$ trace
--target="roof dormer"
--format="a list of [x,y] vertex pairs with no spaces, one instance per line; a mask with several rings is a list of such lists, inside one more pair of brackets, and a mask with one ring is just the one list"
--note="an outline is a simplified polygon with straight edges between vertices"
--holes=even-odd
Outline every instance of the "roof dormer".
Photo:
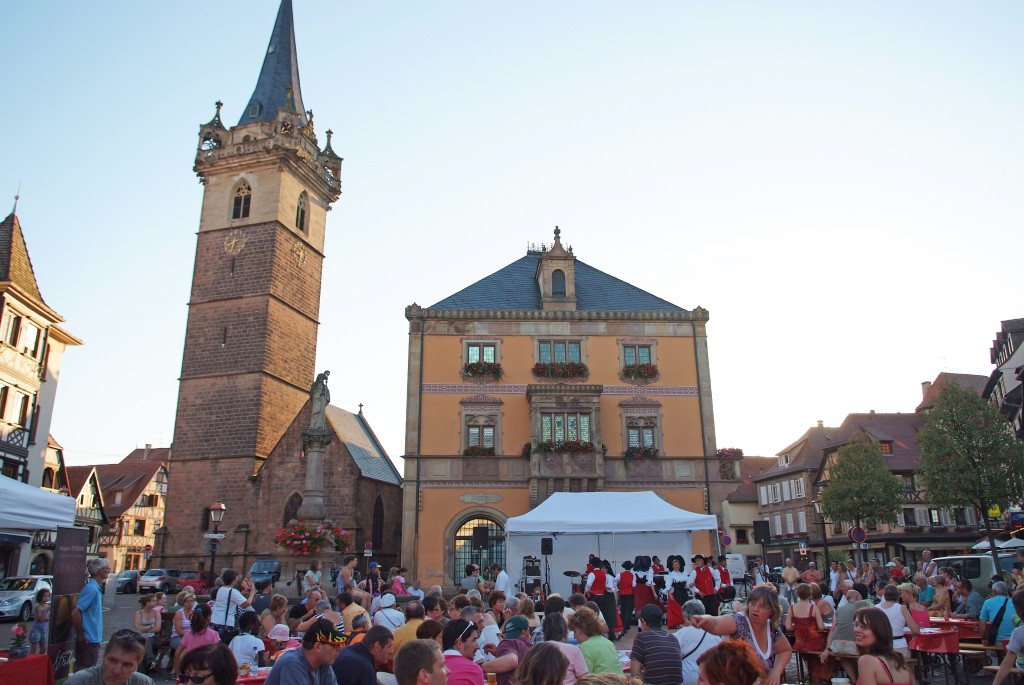
[[536,272],[536,278],[541,298],[541,306],[542,310],[561,311],[576,311],[575,274],[575,257],[570,248],[567,252],[562,246],[560,240],[560,230],[557,226],[554,230],[554,242],[550,249],[541,253]]

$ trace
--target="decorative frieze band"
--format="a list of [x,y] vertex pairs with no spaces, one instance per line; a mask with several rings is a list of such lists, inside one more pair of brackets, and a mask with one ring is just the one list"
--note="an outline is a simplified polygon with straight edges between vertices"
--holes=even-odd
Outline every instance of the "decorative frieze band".
[[[648,386],[640,387],[629,385],[604,385],[602,395],[623,395],[641,397],[670,396],[686,396],[697,397],[699,393],[697,386]],[[480,387],[474,384],[423,384],[422,389],[425,394],[474,394]],[[487,386],[487,393],[492,394],[526,394],[528,385],[523,384],[495,384]]]

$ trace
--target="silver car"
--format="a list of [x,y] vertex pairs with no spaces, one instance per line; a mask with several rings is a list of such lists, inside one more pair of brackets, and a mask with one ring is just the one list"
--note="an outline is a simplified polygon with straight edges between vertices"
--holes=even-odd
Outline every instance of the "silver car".
[[14,618],[20,621],[29,621],[33,619],[36,593],[44,588],[52,591],[52,576],[43,576],[14,576],[0,580],[0,618]]

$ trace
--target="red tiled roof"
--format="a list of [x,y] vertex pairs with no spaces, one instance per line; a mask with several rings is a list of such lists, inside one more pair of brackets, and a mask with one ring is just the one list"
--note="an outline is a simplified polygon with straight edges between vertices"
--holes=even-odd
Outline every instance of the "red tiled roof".
[[972,374],[940,372],[926,392],[921,403],[916,407],[916,411],[921,412],[933,407],[943,387],[949,383],[955,383],[964,388],[972,390],[980,396],[984,391],[989,378],[988,376]]
[[927,415],[920,413],[860,413],[848,415],[836,433],[823,449],[829,451],[846,444],[857,434],[865,435],[873,441],[892,441],[892,453],[885,455],[886,466],[893,472],[908,472],[918,469],[920,465],[920,455],[916,437],[927,419]]
[[[119,463],[99,465],[95,466],[103,493],[105,510],[109,518],[117,518],[135,503],[161,467],[165,467],[169,448],[147,448],[140,448],[135,450]],[[116,504],[115,492],[122,492],[121,502]]]
[[76,498],[80,495],[87,484],[91,475],[96,467],[90,466],[70,466],[65,469],[68,480],[68,486],[71,496]]
[[12,212],[0,224],[0,282],[7,281],[11,282],[27,295],[44,305],[45,303],[39,290],[20,223],[16,215]]
[[777,463],[776,457],[749,456],[742,459],[740,465],[740,472],[741,484],[731,493],[726,497],[728,501],[737,503],[757,501],[757,488],[753,480]]
[[753,480],[762,481],[790,473],[801,471],[815,471],[819,468],[823,455],[823,448],[840,429],[837,427],[815,426],[806,430],[801,437],[777,453],[780,456],[788,454],[790,458],[789,464],[780,467],[777,458],[771,467],[766,469]]

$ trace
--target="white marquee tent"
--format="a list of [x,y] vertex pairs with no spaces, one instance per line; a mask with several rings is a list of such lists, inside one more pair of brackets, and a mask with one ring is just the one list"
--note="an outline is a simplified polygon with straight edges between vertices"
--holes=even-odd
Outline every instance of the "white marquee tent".
[[76,502],[74,498],[51,493],[10,478],[0,477],[0,529],[27,530],[51,530],[61,526],[73,526],[76,514]]
[[671,554],[680,554],[688,561],[692,555],[691,532],[697,530],[717,530],[717,517],[683,510],[664,501],[652,491],[632,492],[555,493],[530,512],[508,520],[506,524],[506,570],[513,583],[517,583],[522,575],[524,556],[541,558],[541,576],[544,572],[544,559],[541,555],[541,538],[553,537],[553,554],[548,557],[551,590],[567,598],[570,592],[572,579],[563,575],[565,571],[582,572],[591,553],[609,560],[617,573],[623,560],[632,560],[637,555],[666,557]]

